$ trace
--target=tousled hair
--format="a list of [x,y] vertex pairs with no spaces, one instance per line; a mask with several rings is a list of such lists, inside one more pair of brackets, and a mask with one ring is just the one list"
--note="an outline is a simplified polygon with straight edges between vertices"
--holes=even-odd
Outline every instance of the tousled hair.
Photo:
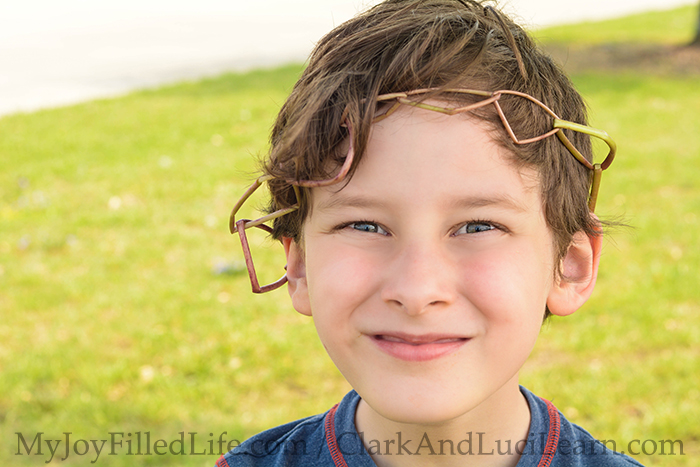
[[[510,90],[526,93],[545,103],[562,119],[587,125],[585,104],[565,74],[520,26],[493,7],[469,0],[387,0],[334,29],[317,44],[307,66],[281,110],[272,131],[270,153],[264,162],[263,171],[274,178],[267,183],[271,192],[270,213],[299,203],[299,209],[274,220],[273,238],[290,237],[300,243],[303,223],[310,210],[309,188],[300,188],[298,197],[289,181],[331,178],[346,156],[348,134],[352,136],[355,158],[345,183],[361,161],[369,139],[371,124],[377,110],[376,97],[381,94],[429,88],[438,88],[424,97],[460,104],[471,97],[445,92],[449,89],[465,88],[489,91]],[[545,218],[554,235],[557,259],[562,258],[577,231],[598,236],[601,227],[588,210],[589,173],[555,137],[519,146],[508,137],[493,107],[488,106],[472,113],[475,117],[489,123],[495,139],[508,149],[514,165],[533,169],[538,173]],[[504,96],[499,102],[516,135],[538,135],[552,129],[552,117],[526,99]],[[568,138],[588,160],[592,159],[591,142],[586,134],[565,130]]]

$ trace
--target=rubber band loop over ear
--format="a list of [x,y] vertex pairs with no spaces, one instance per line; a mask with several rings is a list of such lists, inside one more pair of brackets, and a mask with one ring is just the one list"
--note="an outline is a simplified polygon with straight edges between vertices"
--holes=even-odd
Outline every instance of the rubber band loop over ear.
[[274,230],[265,223],[295,211],[299,208],[298,201],[300,197],[299,187],[320,187],[332,185],[345,179],[352,165],[354,158],[354,150],[352,140],[352,133],[350,125],[346,124],[349,130],[349,148],[343,164],[338,172],[334,177],[323,180],[303,180],[299,181],[287,180],[289,184],[293,186],[297,201],[294,205],[279,210],[254,220],[244,219],[236,221],[235,217],[239,210],[256,190],[266,182],[274,178],[269,175],[264,175],[258,178],[244,193],[234,206],[231,212],[229,220],[229,229],[232,234],[238,233],[240,239],[253,293],[262,293],[279,288],[287,282],[286,274],[276,281],[268,285],[260,286],[258,280],[245,230],[249,228],[257,227],[270,233]]
[[[284,275],[278,280],[268,285],[260,286],[258,280],[250,250],[245,229],[246,231],[246,223],[250,221],[246,219],[241,219],[235,223],[235,226],[239,235],[243,248],[245,261],[252,287],[253,293],[262,293],[276,289],[283,285],[287,282],[286,274]],[[256,224],[250,226],[259,228],[269,233],[272,233],[272,228],[264,224]]]

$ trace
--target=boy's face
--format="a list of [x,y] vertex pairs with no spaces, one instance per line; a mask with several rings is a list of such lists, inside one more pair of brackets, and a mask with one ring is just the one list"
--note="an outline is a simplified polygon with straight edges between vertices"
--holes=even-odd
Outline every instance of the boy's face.
[[312,189],[312,210],[304,225],[302,246],[286,240],[291,295],[297,311],[312,315],[319,335],[334,363],[372,409],[391,420],[412,423],[434,423],[452,419],[496,398],[506,387],[517,389],[517,375],[537,339],[549,294],[556,285],[554,241],[543,214],[536,173],[517,169],[505,158],[506,151],[491,138],[483,123],[465,116],[446,116],[425,110],[403,107],[389,118],[374,125],[366,154],[350,182],[340,190],[338,186]]

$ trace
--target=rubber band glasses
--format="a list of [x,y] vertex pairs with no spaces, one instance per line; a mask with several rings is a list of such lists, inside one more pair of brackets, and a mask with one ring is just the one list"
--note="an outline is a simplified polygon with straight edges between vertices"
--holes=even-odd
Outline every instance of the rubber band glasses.
[[[520,145],[533,143],[555,135],[575,158],[591,172],[588,205],[590,212],[594,212],[597,200],[602,172],[610,166],[616,154],[616,145],[606,132],[591,127],[560,119],[549,107],[530,95],[512,90],[502,90],[493,92],[464,89],[444,89],[443,93],[466,94],[484,98],[480,101],[461,107],[444,107],[428,104],[415,98],[438,90],[436,89],[420,89],[407,92],[384,94],[377,97],[377,103],[386,103],[391,105],[386,112],[374,118],[372,124],[388,117],[402,105],[407,105],[448,115],[454,115],[472,111],[490,105],[494,106],[507,133],[514,143]],[[287,282],[286,274],[276,281],[266,285],[260,285],[256,273],[245,229],[256,227],[269,233],[273,231],[266,223],[298,209],[298,204],[274,212],[254,220],[244,219],[236,220],[236,214],[252,194],[263,184],[273,178],[268,175],[263,175],[256,180],[245,192],[234,206],[230,215],[229,228],[232,234],[238,233],[240,239],[249,276],[254,293],[263,293],[278,288]],[[498,102],[504,96],[514,96],[525,99],[535,104],[553,118],[552,129],[540,135],[525,139],[518,139]],[[571,142],[564,133],[564,129],[580,132],[599,139],[606,143],[609,149],[607,156],[601,163],[593,163],[587,160]],[[354,150],[352,144],[352,127],[347,124],[350,135],[348,152],[340,169],[334,177],[323,180],[286,180],[293,188],[299,200],[299,186],[308,188],[329,186],[344,180],[352,165],[354,157]]]

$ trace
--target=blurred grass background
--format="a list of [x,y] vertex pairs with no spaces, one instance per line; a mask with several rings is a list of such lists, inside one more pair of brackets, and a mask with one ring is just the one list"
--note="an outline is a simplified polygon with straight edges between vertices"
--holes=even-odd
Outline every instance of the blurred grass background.
[[[50,456],[16,456],[19,431],[31,442],[40,430],[45,439],[64,439],[67,430],[73,439],[108,439],[111,432],[151,432],[151,439],[177,440],[180,431],[198,433],[196,450],[209,450],[207,441],[227,431],[226,439],[243,439],[269,427],[329,409],[349,388],[318,343],[311,321],[293,312],[284,289],[262,296],[251,295],[237,239],[227,233],[228,210],[253,178],[256,156],[265,152],[270,125],[303,67],[292,65],[134,93],[126,97],[0,118],[0,465],[44,465]],[[554,402],[565,415],[602,439],[617,439],[619,446],[635,439],[682,439],[685,455],[638,457],[645,465],[700,466],[700,327],[698,216],[700,209],[700,92],[699,77],[599,69],[574,73],[573,80],[590,105],[592,125],[609,131],[620,147],[619,157],[603,178],[598,213],[603,217],[622,217],[634,228],[617,231],[606,242],[598,286],[593,298],[578,314],[546,323],[534,354],[523,370],[522,384]],[[696,12],[692,7],[607,21],[547,29],[535,33],[545,45],[581,48],[602,43],[681,43],[689,39]],[[126,456],[126,444],[118,456],[101,455],[97,465],[213,465],[218,455]],[[274,279],[283,264],[281,248],[258,258],[258,269]],[[71,455],[62,465],[89,465],[96,455],[93,449],[85,457]]]

